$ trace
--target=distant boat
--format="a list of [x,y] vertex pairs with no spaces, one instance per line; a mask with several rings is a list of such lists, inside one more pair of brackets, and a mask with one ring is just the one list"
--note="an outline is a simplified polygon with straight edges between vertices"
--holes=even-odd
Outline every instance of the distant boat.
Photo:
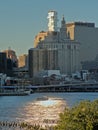
[[42,101],[50,99],[46,96],[42,96],[44,97],[40,97],[36,99],[38,101]]

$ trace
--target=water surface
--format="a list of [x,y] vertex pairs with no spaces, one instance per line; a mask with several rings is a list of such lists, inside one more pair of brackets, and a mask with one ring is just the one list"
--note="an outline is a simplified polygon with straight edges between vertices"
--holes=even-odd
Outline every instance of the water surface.
[[[44,117],[45,119],[50,118],[58,118],[56,112],[59,114],[58,110],[62,111],[63,109],[59,108],[61,107],[56,106],[56,101],[51,100],[47,102],[39,102],[41,103],[39,107],[39,104],[35,104],[36,99],[41,97],[46,96],[54,98],[60,98],[64,99],[64,100],[67,105],[67,106],[71,107],[83,100],[89,100],[94,101],[92,100],[98,99],[98,93],[96,92],[94,93],[36,93],[32,94],[29,96],[0,96],[0,121],[22,121],[33,122],[40,121],[42,118],[44,121]],[[44,106],[41,105],[43,104]],[[62,103],[61,105],[63,106]],[[52,110],[52,114],[51,112]]]

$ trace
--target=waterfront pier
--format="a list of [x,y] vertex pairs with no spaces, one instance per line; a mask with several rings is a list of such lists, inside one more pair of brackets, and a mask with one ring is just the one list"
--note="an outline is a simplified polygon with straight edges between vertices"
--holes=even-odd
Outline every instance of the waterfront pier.
[[46,85],[34,86],[30,86],[30,89],[32,89],[34,93],[35,92],[98,92],[98,83],[69,83],[71,84],[66,84],[52,85]]

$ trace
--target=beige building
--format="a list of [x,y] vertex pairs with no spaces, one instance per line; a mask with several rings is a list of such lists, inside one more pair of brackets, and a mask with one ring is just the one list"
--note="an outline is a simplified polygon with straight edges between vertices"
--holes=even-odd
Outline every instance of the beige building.
[[36,37],[35,35],[34,44],[34,49],[38,44],[39,42],[44,40],[47,35],[47,32],[41,31]]
[[18,67],[28,67],[28,56],[29,55],[25,54],[18,57]]
[[80,61],[90,61],[94,60],[98,53],[98,28],[96,28],[94,23],[80,22],[73,22],[71,23],[67,23],[66,28],[67,26],[67,31],[70,36],[71,39],[74,40],[75,40],[81,43],[80,46]]

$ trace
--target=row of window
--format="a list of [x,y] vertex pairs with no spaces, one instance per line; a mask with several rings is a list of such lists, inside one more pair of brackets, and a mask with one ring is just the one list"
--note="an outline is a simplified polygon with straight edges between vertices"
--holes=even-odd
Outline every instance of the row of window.
[[77,46],[75,44],[74,46],[68,45],[53,45],[55,44],[51,45],[47,45],[43,44],[43,47],[47,48],[51,48],[54,49],[52,48],[65,49],[77,49]]

